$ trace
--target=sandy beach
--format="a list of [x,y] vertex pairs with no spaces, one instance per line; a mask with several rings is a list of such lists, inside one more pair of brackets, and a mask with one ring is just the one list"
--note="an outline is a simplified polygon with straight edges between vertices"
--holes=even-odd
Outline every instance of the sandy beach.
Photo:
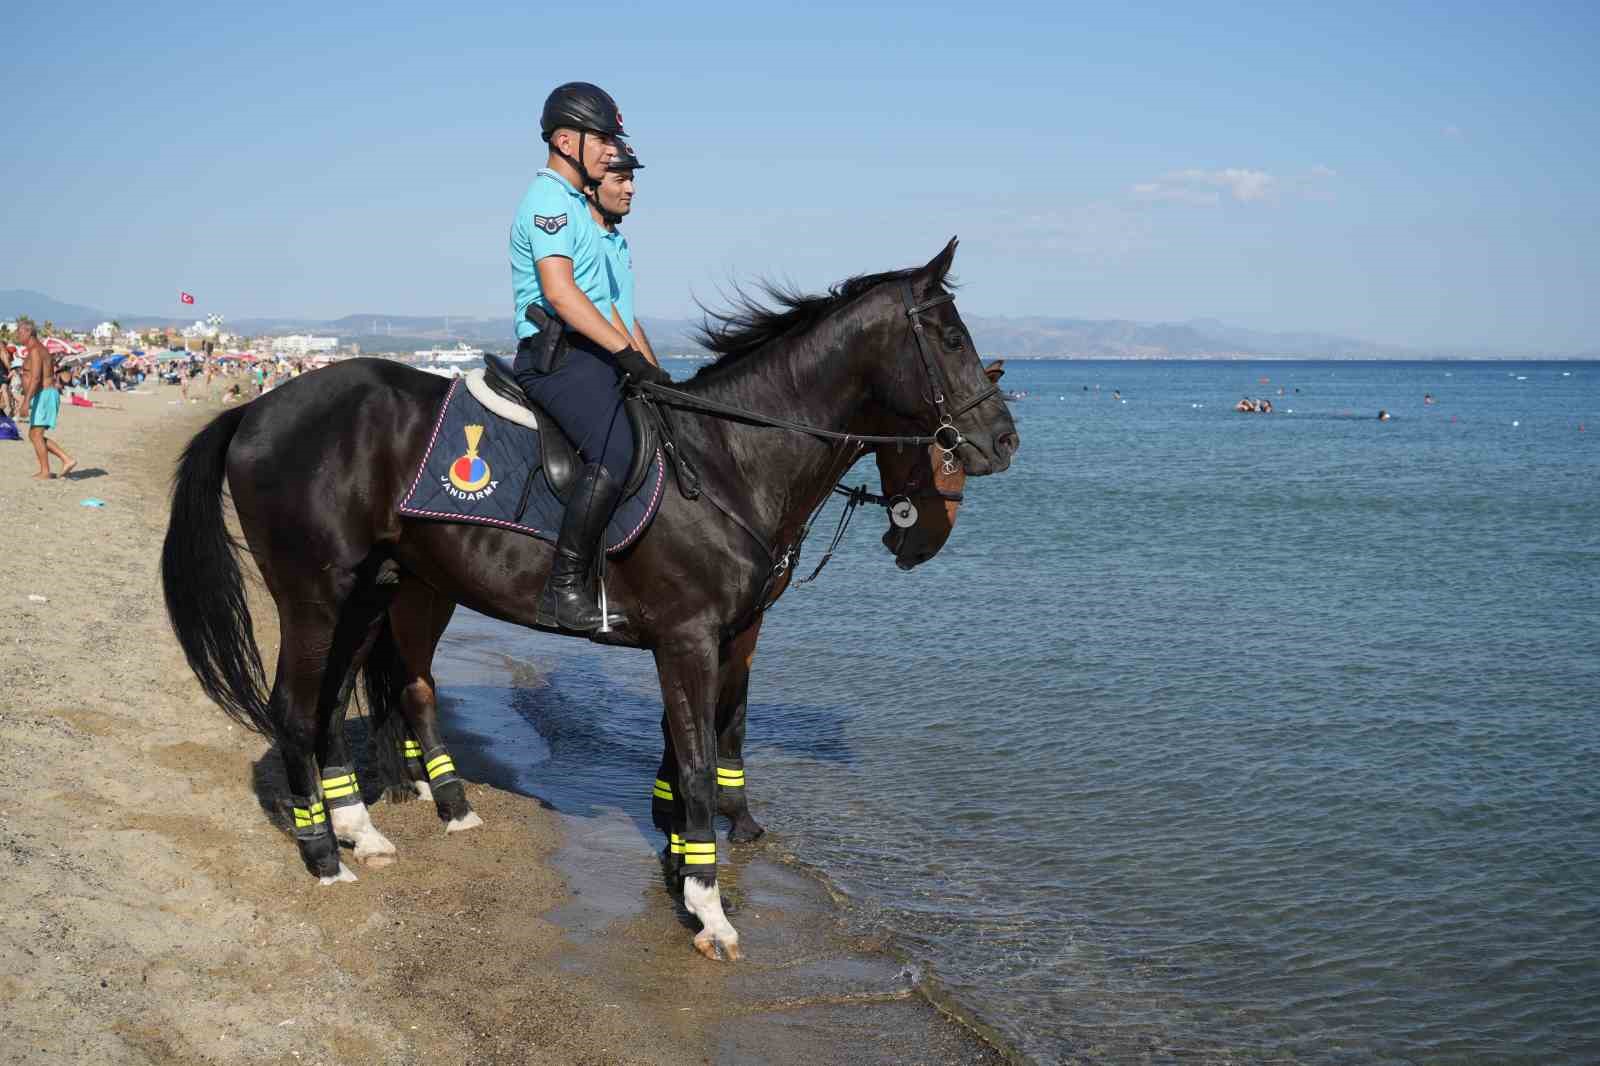
[[[273,810],[282,768],[270,743],[231,724],[199,691],[168,628],[156,576],[170,470],[179,449],[217,406],[176,404],[176,387],[143,394],[94,395],[121,410],[65,408],[57,438],[80,462],[74,478],[34,483],[28,444],[0,442],[0,507],[6,533],[0,573],[0,771],[11,786],[0,800],[0,1041],[6,1061],[49,1063],[293,1062],[298,1063],[998,1062],[998,1055],[907,987],[891,987],[893,962],[872,943],[850,943],[826,920],[826,896],[773,861],[744,859],[731,884],[764,919],[752,962],[738,967],[709,965],[692,953],[683,918],[660,906],[600,929],[574,930],[553,917],[578,888],[550,860],[562,840],[557,818],[535,799],[468,782],[485,828],[447,838],[430,803],[376,804],[373,817],[399,849],[400,862],[382,869],[357,868],[359,883],[322,889],[306,873]],[[268,663],[277,644],[271,602],[257,594],[254,619]]]

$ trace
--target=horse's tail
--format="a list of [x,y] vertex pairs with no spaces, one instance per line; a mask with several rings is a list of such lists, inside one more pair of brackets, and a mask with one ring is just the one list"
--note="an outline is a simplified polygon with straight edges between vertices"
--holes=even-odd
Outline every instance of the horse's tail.
[[162,551],[161,568],[163,590],[170,623],[204,692],[242,726],[271,737],[274,732],[261,657],[254,635],[237,554],[238,546],[226,528],[222,501],[228,448],[248,408],[241,406],[215,418],[191,440],[180,458],[175,473],[171,516]]
[[385,782],[385,795],[390,802],[401,803],[416,798],[416,792],[410,780],[404,746],[409,735],[401,709],[402,690],[405,681],[403,664],[392,633],[390,620],[386,613],[363,670],[363,679],[373,760]]

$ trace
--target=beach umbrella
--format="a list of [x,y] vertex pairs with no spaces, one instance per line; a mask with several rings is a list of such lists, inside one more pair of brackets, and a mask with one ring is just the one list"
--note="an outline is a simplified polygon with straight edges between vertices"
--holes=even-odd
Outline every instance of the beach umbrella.
[[44,345],[50,353],[60,355],[72,353],[72,348],[67,342],[55,337],[45,338]]

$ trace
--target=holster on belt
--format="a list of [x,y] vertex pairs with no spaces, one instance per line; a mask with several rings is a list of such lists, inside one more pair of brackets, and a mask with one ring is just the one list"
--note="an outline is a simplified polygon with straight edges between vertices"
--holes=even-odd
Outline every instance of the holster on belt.
[[530,303],[525,312],[525,318],[538,329],[537,335],[519,340],[514,366],[515,373],[529,371],[541,374],[551,373],[561,364],[567,345],[565,324],[559,317],[542,309],[535,303]]

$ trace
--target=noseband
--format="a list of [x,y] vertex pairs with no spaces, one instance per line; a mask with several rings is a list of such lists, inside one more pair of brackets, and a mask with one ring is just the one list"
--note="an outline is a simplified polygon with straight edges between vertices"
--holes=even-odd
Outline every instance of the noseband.
[[918,304],[909,279],[902,279],[901,283],[906,310],[916,348],[927,378],[930,391],[926,397],[934,408],[938,421],[931,443],[937,444],[943,452],[942,472],[948,475],[954,474],[958,466],[954,453],[966,440],[953,420],[999,392],[998,385],[994,382],[960,403],[953,405],[946,399],[936,366],[929,352],[925,327],[920,316],[929,309],[954,300],[954,294],[944,293]]

